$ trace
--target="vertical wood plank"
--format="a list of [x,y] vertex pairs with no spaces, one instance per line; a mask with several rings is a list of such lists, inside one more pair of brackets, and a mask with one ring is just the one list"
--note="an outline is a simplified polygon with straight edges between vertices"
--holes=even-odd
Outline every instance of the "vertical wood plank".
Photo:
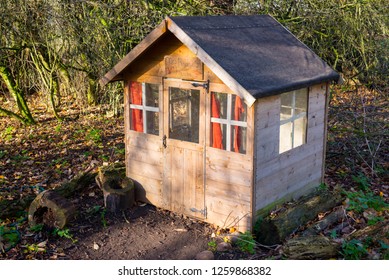
[[[327,147],[328,131],[328,120],[329,100],[329,95],[330,97],[329,88],[329,82],[325,83],[325,97],[326,101],[325,100],[324,119],[324,129],[323,146],[322,165],[322,173],[321,180],[322,184],[324,182],[325,170],[325,163]],[[324,84],[322,84],[322,88],[324,85]]]

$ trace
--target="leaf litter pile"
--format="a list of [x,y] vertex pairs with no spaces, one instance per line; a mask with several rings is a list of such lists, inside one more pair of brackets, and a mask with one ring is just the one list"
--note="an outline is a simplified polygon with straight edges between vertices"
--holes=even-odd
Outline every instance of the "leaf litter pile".
[[[340,244],[337,258],[355,259],[389,259],[389,233],[381,230],[388,228],[389,177],[388,172],[388,101],[385,97],[389,91],[371,91],[353,86],[344,89],[338,88],[333,92],[329,112],[325,185],[320,187],[332,189],[341,188],[344,202],[328,212],[319,214],[316,220],[302,226],[291,235],[290,239],[300,236],[320,223],[321,229],[314,232]],[[111,214],[105,210],[101,190],[94,184],[72,198],[78,209],[78,215],[73,223],[61,230],[40,225],[29,227],[24,209],[14,209],[11,216],[0,218],[0,259],[191,259],[200,251],[213,248],[216,232],[221,236],[229,229],[216,229],[195,220],[147,205],[142,205],[118,214]],[[102,107],[92,107],[87,111],[69,108],[61,112],[65,120],[61,123],[47,115],[39,106],[32,110],[39,121],[38,125],[25,127],[7,118],[0,118],[0,201],[22,201],[47,189],[53,189],[88,169],[123,161],[125,153],[123,117],[107,117]],[[214,254],[216,258],[239,259],[285,258],[282,245],[270,247],[255,243],[249,251],[233,249],[227,252]],[[335,222],[325,224],[327,217],[339,213]]]

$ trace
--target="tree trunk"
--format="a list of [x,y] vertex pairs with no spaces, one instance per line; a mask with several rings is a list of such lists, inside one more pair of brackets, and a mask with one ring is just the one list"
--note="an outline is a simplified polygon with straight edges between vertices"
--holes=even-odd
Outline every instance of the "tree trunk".
[[259,222],[259,226],[255,234],[259,243],[267,245],[279,244],[283,242],[283,240],[295,231],[301,226],[306,224],[307,222],[315,219],[319,213],[322,213],[330,210],[341,203],[342,199],[341,195],[338,193],[323,192],[321,193],[301,198],[295,205],[290,206],[288,205],[286,210],[273,216],[266,217],[261,221]]
[[[48,55],[46,53],[50,51],[47,47],[43,47],[43,50],[38,50],[34,48],[34,52],[30,55],[33,61],[36,69],[40,75],[43,83],[44,84],[49,95],[50,102],[54,115],[58,121],[62,121],[62,119],[59,115],[57,109],[57,105],[55,99],[60,100],[60,89],[59,84],[58,77],[56,72],[57,62],[50,63]],[[60,104],[60,101],[57,102]]]
[[[10,71],[7,67],[3,66],[0,66],[0,75],[6,85],[9,92],[16,102],[19,111],[21,116],[24,120],[25,121],[21,121],[25,124],[35,124],[35,121],[30,111],[26,101],[22,92],[18,87]],[[15,116],[17,114],[8,114],[11,116],[20,120],[20,119]],[[1,112],[5,113],[4,108]]]
[[89,74],[88,75],[88,79],[89,83],[88,84],[87,97],[88,105],[93,105],[97,104],[96,88],[97,86],[96,79]]
[[0,107],[0,113],[6,116],[11,117],[19,121],[25,125],[29,124],[28,123],[24,118],[17,114],[11,111],[4,109]]

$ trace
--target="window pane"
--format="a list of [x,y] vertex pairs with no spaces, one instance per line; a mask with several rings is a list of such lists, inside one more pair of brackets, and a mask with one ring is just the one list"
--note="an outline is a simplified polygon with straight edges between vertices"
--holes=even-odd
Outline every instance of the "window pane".
[[212,92],[212,96],[211,100],[212,106],[212,112],[211,116],[217,118],[227,119],[227,113],[228,105],[227,107],[228,99],[228,95],[224,93],[220,93]]
[[225,136],[227,132],[227,125],[225,124],[221,124],[213,122],[212,125],[211,142],[211,146],[215,148],[226,150],[227,145],[226,144],[226,138]]
[[159,112],[156,112],[146,111],[147,125],[147,132],[148,134],[159,135]]
[[132,109],[130,110],[131,120],[130,125],[130,129],[139,132],[143,132],[143,111],[138,109]]
[[[138,109],[130,109],[130,119],[131,117],[130,125],[130,129],[135,131],[142,132],[143,132],[143,111]],[[130,100],[131,104],[140,105],[142,105],[142,83],[134,82],[130,82]]]
[[281,121],[284,120],[288,119],[292,117],[292,112],[293,96],[293,92],[289,92],[281,95]]
[[170,97],[169,128],[170,126],[169,136],[170,138],[185,141],[197,143],[199,142],[199,114],[200,94],[200,90],[190,90],[175,88],[170,88]]
[[159,107],[159,85],[155,84],[150,84],[146,83],[145,85],[146,95],[146,106],[155,107]]
[[131,104],[142,105],[142,83],[134,82],[130,82],[130,100]]
[[233,111],[231,115],[233,120],[247,122],[247,106],[242,100],[239,96],[233,95],[232,96],[232,109]]
[[297,115],[303,112],[306,112],[307,110],[307,97],[308,99],[307,93],[307,89],[304,89],[296,91],[295,98],[295,114]]
[[280,126],[280,136],[279,147],[280,153],[282,153],[288,150],[292,149],[292,124],[293,123],[289,122],[285,124]]
[[232,145],[231,150],[238,153],[245,154],[246,152],[246,145],[247,131],[246,127],[234,126],[232,127],[231,144]]
[[294,121],[294,136],[293,147],[297,147],[305,143],[306,139],[306,118],[304,117],[305,118],[300,118]]

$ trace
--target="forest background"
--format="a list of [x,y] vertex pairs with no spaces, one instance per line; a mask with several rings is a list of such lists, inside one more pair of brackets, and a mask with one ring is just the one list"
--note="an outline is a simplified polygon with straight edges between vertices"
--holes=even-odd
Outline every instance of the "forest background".
[[256,14],[270,14],[283,24],[330,65],[348,79],[357,80],[370,87],[386,86],[389,74],[388,5],[386,1],[376,0],[259,0],[222,0],[206,1],[202,0],[152,1],[106,0],[102,1],[72,0],[13,0],[0,2],[1,27],[0,48],[0,113],[17,119],[26,124],[35,123],[35,119],[29,108],[29,102],[39,96],[45,95],[55,117],[61,120],[61,115],[58,111],[64,102],[76,102],[81,106],[102,103],[109,104],[114,113],[118,113],[121,106],[121,84],[116,84],[101,88],[97,80],[135,46],[166,16],[187,15]]

